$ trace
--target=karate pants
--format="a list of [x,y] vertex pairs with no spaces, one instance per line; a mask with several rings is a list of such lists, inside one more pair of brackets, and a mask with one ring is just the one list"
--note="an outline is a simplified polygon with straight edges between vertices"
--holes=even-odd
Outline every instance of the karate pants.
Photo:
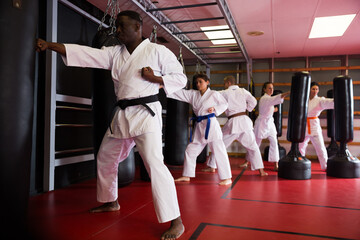
[[[218,167],[218,173],[221,180],[228,179],[232,177],[229,159],[227,153],[226,148],[223,141],[220,139],[215,141],[207,143],[210,149],[214,156],[216,163]],[[193,143],[189,143],[185,151],[185,156],[183,172],[183,176],[188,177],[195,177],[196,159],[197,157],[202,151],[206,145],[206,143],[197,143],[191,142]]]
[[323,136],[321,135],[313,135],[315,136],[310,135],[306,135],[304,141],[300,143],[299,144],[299,150],[301,154],[301,155],[305,156],[307,146],[308,146],[309,141],[310,139],[315,149],[316,153],[318,157],[319,162],[321,166],[321,169],[326,169],[327,167],[327,161],[328,157],[326,148],[324,144]]
[[151,186],[154,205],[158,220],[161,223],[173,220],[180,216],[180,212],[178,203],[176,190],[174,180],[170,172],[167,167],[163,162],[161,133],[156,132],[152,133],[147,133],[133,138],[123,139],[112,138],[105,135],[101,144],[97,158],[97,200],[100,202],[111,202],[117,200],[118,196],[118,166],[120,162],[127,158],[132,148],[136,145],[140,155],[144,162],[144,164],[151,179]]
[[[236,134],[224,135],[223,136],[223,141],[226,148],[230,146],[232,142],[236,140],[240,142],[242,145],[247,151],[246,158],[251,164],[251,170],[255,170],[259,169],[264,168],[264,167],[260,150],[256,142],[254,133],[251,129],[251,131],[244,132]],[[216,168],[216,164],[215,162],[214,155],[211,155],[207,164],[208,166],[212,168]]]
[[[270,144],[269,146],[268,161],[271,162],[279,162],[279,150],[278,143],[276,135],[270,135],[266,138],[268,138]],[[260,138],[256,137],[256,142],[260,149],[260,147],[262,140],[262,138]]]

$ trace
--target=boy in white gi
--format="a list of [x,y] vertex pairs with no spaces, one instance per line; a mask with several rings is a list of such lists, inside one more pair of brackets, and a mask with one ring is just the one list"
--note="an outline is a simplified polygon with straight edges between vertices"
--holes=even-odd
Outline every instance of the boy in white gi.
[[324,171],[327,167],[327,162],[328,158],[327,151],[325,147],[319,118],[318,117],[323,110],[328,109],[334,109],[334,101],[332,98],[318,97],[319,87],[318,83],[312,82],[311,84],[309,101],[308,105],[307,122],[305,137],[304,141],[299,144],[299,150],[301,155],[305,156],[306,149],[308,144],[309,140],[311,140],[317,154],[321,167]]
[[273,170],[278,171],[279,153],[277,138],[277,133],[273,117],[274,110],[274,106],[283,103],[285,97],[291,93],[288,92],[272,96],[274,88],[272,82],[265,82],[262,88],[263,95],[259,101],[259,114],[255,122],[254,129],[257,145],[258,143],[259,148],[263,139],[268,138],[270,143],[268,157],[268,162],[274,162],[275,165]]
[[183,89],[167,96],[170,98],[186,102],[192,105],[192,108],[196,116],[196,124],[193,136],[190,136],[190,142],[185,151],[184,167],[182,176],[174,181],[181,182],[189,182],[191,177],[195,177],[196,159],[201,152],[207,143],[215,157],[218,168],[218,172],[220,179],[219,185],[227,185],[232,183],[231,178],[232,177],[231,170],[226,148],[222,140],[222,134],[220,125],[215,116],[219,115],[225,111],[227,107],[227,101],[216,91],[212,91],[208,86],[210,81],[206,74],[198,74],[194,76],[198,90],[185,90]]
[[98,68],[111,70],[115,91],[119,106],[112,121],[111,125],[104,137],[97,156],[97,200],[104,204],[89,211],[94,212],[118,211],[120,207],[118,200],[118,181],[117,177],[118,164],[127,157],[132,148],[136,145],[151,179],[151,185],[155,210],[160,223],[171,221],[171,226],[161,237],[161,239],[176,239],[185,231],[180,215],[174,179],[163,161],[162,148],[162,108],[157,96],[161,84],[166,93],[170,94],[184,87],[187,83],[187,79],[183,72],[182,66],[172,52],[163,46],[152,43],[148,39],[142,40],[142,19],[138,13],[131,11],[124,11],[119,13],[116,20],[117,36],[123,44],[117,46],[98,49],[71,44],[50,43],[40,39],[37,42],[37,51],[52,50],[61,54],[66,65],[71,66]]
[[[224,85],[226,90],[218,92],[227,100],[228,107],[225,112],[228,120],[222,129],[224,143],[226,148],[230,146],[233,141],[237,140],[246,148],[247,152],[246,158],[251,164],[251,170],[259,170],[260,176],[264,176],[269,175],[264,171],[264,167],[261,154],[258,146],[256,143],[255,136],[253,130],[253,124],[251,120],[247,115],[246,110],[250,112],[253,110],[257,103],[256,98],[251,95],[252,94],[243,88],[239,88],[239,86],[235,85],[235,78],[232,76],[228,76],[224,78]],[[207,164],[210,167],[202,170],[211,172],[215,172],[216,164],[212,154]]]

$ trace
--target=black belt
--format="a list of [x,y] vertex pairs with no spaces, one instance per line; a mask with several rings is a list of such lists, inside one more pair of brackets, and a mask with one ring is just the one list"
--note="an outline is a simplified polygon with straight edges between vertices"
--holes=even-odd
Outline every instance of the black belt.
[[[152,116],[155,116],[155,114],[153,110],[146,104],[154,102],[159,101],[158,96],[159,95],[152,95],[150,96],[140,98],[132,99],[127,99],[119,100],[116,104],[116,106],[120,107],[123,110],[130,106],[142,105],[143,106],[149,111]],[[110,124],[110,130],[112,134],[111,126],[111,122]],[[111,120],[109,121],[112,121],[112,117]]]
[[145,107],[150,113],[153,116],[155,116],[155,114],[152,110],[147,104],[148,103],[159,101],[158,96],[159,95],[154,95],[150,96],[140,98],[134,99],[125,100],[127,99],[121,100],[119,100],[116,105],[120,107],[123,110],[130,106],[141,105]]

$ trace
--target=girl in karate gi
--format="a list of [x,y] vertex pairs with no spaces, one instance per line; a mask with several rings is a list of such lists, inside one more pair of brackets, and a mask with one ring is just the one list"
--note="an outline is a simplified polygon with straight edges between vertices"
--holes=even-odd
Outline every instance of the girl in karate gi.
[[277,133],[276,128],[274,122],[273,115],[275,108],[274,106],[283,103],[284,99],[290,93],[288,92],[272,96],[274,88],[272,82],[265,82],[262,88],[263,95],[259,101],[259,115],[255,121],[254,130],[256,141],[259,147],[261,146],[262,139],[268,138],[270,143],[269,149],[268,160],[270,162],[274,162],[275,165],[273,170],[277,171],[278,169],[279,154],[277,138]]
[[306,148],[310,139],[314,147],[320,163],[321,169],[325,170],[327,166],[327,161],[328,157],[326,148],[325,148],[320,121],[318,117],[323,110],[328,109],[334,109],[334,102],[332,98],[318,97],[319,87],[318,83],[312,81],[310,91],[310,97],[308,106],[307,123],[306,132],[304,141],[299,144],[299,150],[301,155],[305,156]]
[[215,157],[218,168],[218,172],[220,179],[219,185],[227,185],[232,183],[231,179],[232,175],[226,148],[222,140],[222,134],[220,125],[215,116],[218,116],[226,110],[228,105],[225,99],[217,91],[213,91],[208,88],[210,81],[206,74],[198,74],[194,76],[198,90],[186,90],[182,89],[168,96],[168,97],[191,104],[194,112],[197,117],[197,121],[192,138],[185,151],[184,167],[182,176],[174,181],[180,182],[189,182],[191,177],[195,177],[196,159],[207,143]]

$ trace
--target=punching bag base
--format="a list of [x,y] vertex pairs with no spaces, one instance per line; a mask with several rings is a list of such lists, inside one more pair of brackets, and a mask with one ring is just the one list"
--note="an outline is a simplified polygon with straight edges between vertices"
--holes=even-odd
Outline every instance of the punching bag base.
[[[286,155],[286,149],[283,147],[279,145],[278,148],[279,146],[279,158],[281,159],[285,157]],[[267,161],[268,161],[269,147],[268,145],[266,148],[265,146],[264,153],[264,160]]]
[[311,161],[303,157],[300,161],[300,159],[294,156],[289,156],[289,155],[284,158],[282,158],[279,162],[278,177],[295,180],[306,180],[311,178]]
[[333,157],[328,159],[326,173],[327,171],[327,176],[329,176],[341,178],[360,178],[360,163],[359,159],[355,158],[351,159],[350,157],[346,156],[338,157],[340,156],[335,156]]
[[329,145],[326,149],[327,149],[328,159],[329,159],[334,156],[336,155],[339,150],[339,147],[336,142],[332,139],[330,144]]

